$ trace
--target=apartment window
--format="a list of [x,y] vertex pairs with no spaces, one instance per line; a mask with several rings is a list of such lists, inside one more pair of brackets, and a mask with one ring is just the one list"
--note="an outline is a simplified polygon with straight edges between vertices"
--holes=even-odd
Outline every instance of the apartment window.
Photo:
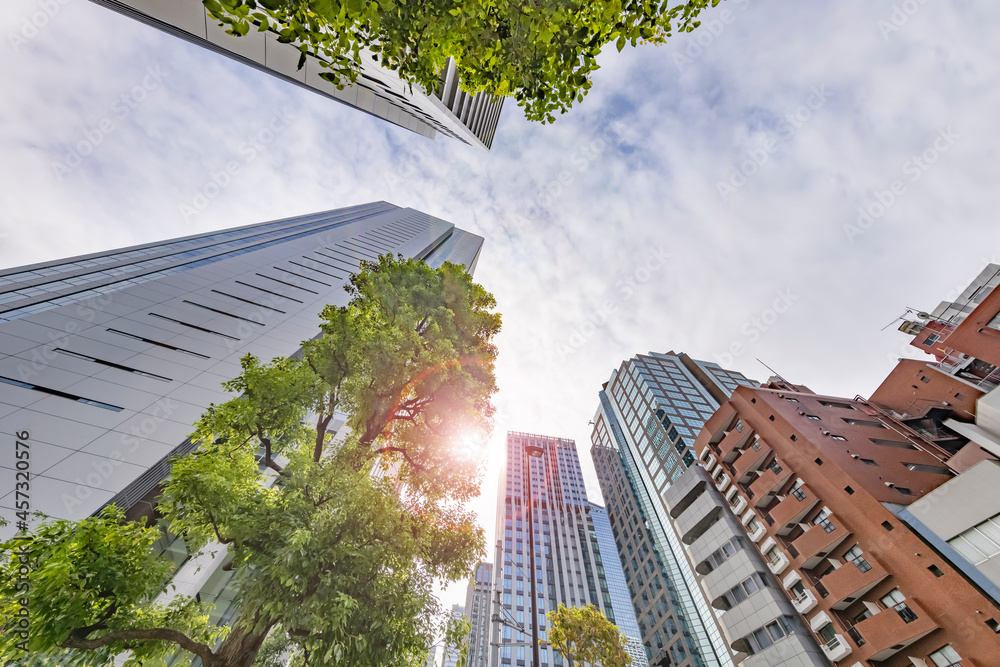
[[735,424],[735,428],[737,432],[742,432],[744,427],[742,421],[738,419]]
[[973,565],[978,565],[1000,554],[1000,513],[991,518],[964,531],[947,542]]
[[821,527],[828,533],[833,532],[836,528],[834,524],[829,521],[830,511],[825,508],[813,520],[813,524]]
[[866,458],[858,458],[859,461],[867,465],[872,466],[876,466],[879,464],[874,460]]
[[947,468],[939,466],[920,464],[916,464],[903,462],[903,465],[912,471],[935,474],[952,475],[951,471]]
[[782,616],[771,623],[755,631],[744,638],[746,646],[747,653],[752,655],[768,648],[776,641],[786,636],[795,632],[795,623],[790,617]]
[[882,603],[887,609],[891,608],[896,611],[903,620],[907,623],[917,620],[917,616],[905,603],[905,597],[897,588],[881,598]]
[[917,448],[909,443],[901,441],[893,440],[870,438],[871,442],[880,446],[893,447],[903,449],[908,449],[915,450]]
[[856,545],[849,550],[844,555],[845,560],[854,564],[860,572],[864,573],[870,571],[872,568],[870,564],[864,559],[860,547]]
[[802,488],[803,484],[797,480],[795,484],[791,489],[789,493],[793,496],[800,502],[805,500],[806,495]]
[[935,667],[951,667],[960,663],[961,657],[951,645],[947,645],[928,655]]
[[828,401],[820,400],[819,403],[824,406],[845,409],[849,409],[853,410],[854,408],[851,404],[840,402]]
[[987,327],[1000,330],[1000,313],[999,313],[988,322]]
[[786,397],[785,400],[792,403],[797,403],[799,402],[798,399],[794,398]]
[[783,469],[778,463],[776,458],[770,461],[767,467],[776,475],[782,473]]
[[812,420],[820,420],[820,416],[808,414],[804,416],[807,417],[805,418]]
[[856,426],[862,426],[872,428],[886,428],[882,423],[875,421],[863,420],[859,419],[847,418],[842,418],[844,422]]
[[927,335],[929,336],[923,341],[923,345],[930,346],[937,342],[941,337],[937,334],[932,334]]
[[830,437],[835,440],[842,441],[846,441],[847,439],[846,437],[839,435],[831,435]]

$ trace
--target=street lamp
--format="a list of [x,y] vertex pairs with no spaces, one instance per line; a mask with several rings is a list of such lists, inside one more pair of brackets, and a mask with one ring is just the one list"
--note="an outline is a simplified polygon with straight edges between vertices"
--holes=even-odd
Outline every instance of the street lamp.
[[545,452],[542,446],[528,443],[524,445],[525,463],[527,468],[528,498],[527,520],[529,535],[529,553],[531,609],[533,615],[531,620],[532,642],[532,667],[540,667],[538,625],[538,610],[537,597],[533,510],[533,496],[530,458],[540,459]]

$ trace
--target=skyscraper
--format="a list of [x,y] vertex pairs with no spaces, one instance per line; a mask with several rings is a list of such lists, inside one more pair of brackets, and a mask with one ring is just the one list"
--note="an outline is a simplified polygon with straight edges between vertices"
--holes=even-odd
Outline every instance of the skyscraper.
[[357,82],[341,89],[320,76],[327,71],[315,55],[307,56],[299,68],[301,54],[294,44],[279,42],[277,33],[252,30],[242,38],[229,35],[208,13],[202,0],[91,0],[96,3],[192,43],[252,67],[430,138],[439,132],[485,150],[491,146],[504,98],[483,94],[473,96],[459,90],[455,63],[450,59],[441,74],[441,82],[437,89],[428,93],[414,92],[392,72],[375,63],[367,52],[362,51],[362,72]]
[[[571,607],[595,605],[625,633],[635,667],[646,665],[622,572],[610,538],[610,529],[603,509],[588,501],[575,444],[572,440],[509,431],[505,464],[500,476],[495,571],[494,615],[501,620],[493,624],[492,667],[531,665],[531,627],[536,621],[542,643],[546,627],[545,614],[562,604]],[[540,651],[540,665],[563,665],[562,656],[543,645]],[[532,612],[530,548],[532,538],[534,542],[537,609]]]
[[[81,520],[112,501],[135,517],[148,513],[158,485],[169,473],[168,457],[193,449],[186,437],[207,406],[230,398],[220,384],[239,374],[239,359],[249,352],[266,359],[294,354],[302,341],[319,334],[319,313],[326,304],[346,305],[345,279],[362,262],[387,252],[426,259],[433,267],[449,260],[474,269],[483,239],[418,211],[379,202],[0,271],[0,433],[21,434],[30,442],[31,508],[55,518]],[[0,507],[4,516],[14,516],[14,456],[0,462]],[[195,593],[213,572],[192,566],[189,583]],[[1,528],[3,537],[13,534],[15,524]],[[169,554],[172,542],[160,546]]]
[[467,659],[467,667],[489,667],[489,651],[492,608],[493,576],[493,566],[489,563],[483,563],[476,567],[474,578],[470,580],[467,592],[465,607],[465,614],[471,623],[470,638]]
[[[460,656],[460,652],[458,648],[454,646],[446,646],[444,649],[444,655],[441,667],[456,667]],[[459,619],[465,615],[465,609],[460,605],[456,604],[452,606],[451,614],[454,619]]]
[[694,360],[687,355],[671,353],[640,355],[624,362],[599,392],[600,404],[594,418],[592,454],[648,659],[655,665],[690,666],[708,665],[721,667],[733,664],[733,654],[725,641],[712,610],[706,602],[661,498],[663,492],[697,461],[691,446],[706,420],[738,385],[755,386],[741,374],[723,369],[715,363]]

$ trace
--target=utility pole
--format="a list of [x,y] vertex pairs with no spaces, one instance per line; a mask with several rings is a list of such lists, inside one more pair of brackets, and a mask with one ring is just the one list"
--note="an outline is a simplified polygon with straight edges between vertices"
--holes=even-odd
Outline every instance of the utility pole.
[[539,652],[537,592],[536,575],[536,566],[534,532],[533,501],[532,476],[530,463],[532,458],[540,459],[545,452],[540,445],[525,444],[525,463],[527,467],[528,487],[528,505],[527,516],[530,558],[529,557],[531,606],[532,614],[531,623],[532,645],[532,667],[541,667]]

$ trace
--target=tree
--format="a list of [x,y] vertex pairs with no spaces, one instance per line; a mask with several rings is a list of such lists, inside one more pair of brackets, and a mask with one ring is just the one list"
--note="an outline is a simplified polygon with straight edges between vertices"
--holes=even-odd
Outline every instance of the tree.
[[592,73],[598,69],[597,58],[604,46],[613,42],[618,50],[641,42],[664,43],[674,30],[690,32],[699,26],[698,16],[705,7],[717,5],[721,0],[687,0],[669,8],[669,0],[612,0],[608,2],[590,2],[586,0],[516,0],[512,3],[488,0],[202,0],[212,15],[232,35],[245,36],[252,27],[275,32],[281,42],[296,44],[301,52],[299,67],[304,66],[308,53],[320,57],[329,70],[322,76],[337,84],[357,81],[363,59],[369,59],[395,72],[401,80],[433,91],[440,84],[439,75],[450,56],[456,63],[463,91],[514,97],[529,120],[554,121],[553,111],[564,113],[590,90]]
[[619,629],[604,616],[596,606],[590,605],[585,607],[571,608],[560,604],[557,610],[550,611],[547,615],[550,626],[547,636],[549,642],[568,662],[569,667],[573,667],[575,661],[586,662],[604,667],[629,667],[631,659],[626,650],[626,641]]
[[[9,628],[16,622],[18,553],[29,553],[31,630],[27,648],[34,653],[70,649],[73,665],[108,665],[110,657],[130,650],[130,665],[157,665],[172,650],[200,657],[204,667],[251,666],[270,630],[286,633],[304,665],[418,665],[445,622],[433,594],[435,582],[465,579],[485,552],[484,536],[463,504],[478,493],[482,457],[456,455],[459,445],[491,428],[495,349],[492,340],[501,325],[494,298],[453,263],[433,271],[424,262],[386,256],[364,266],[346,288],[352,297],[347,307],[326,307],[322,313],[322,336],[304,343],[301,358],[279,358],[267,363],[249,355],[242,359],[242,374],[224,385],[238,397],[209,408],[195,426],[199,449],[175,461],[157,510],[193,552],[225,548],[237,590],[241,615],[230,630],[211,625],[205,605],[183,595],[166,604],[155,600],[170,571],[148,548],[160,535],[158,529],[124,521],[116,507],[81,522],[47,521],[37,531],[0,545],[0,627]],[[9,632],[0,641],[1,663],[22,654]],[[348,414],[348,430],[334,434],[330,429],[335,414]]]

